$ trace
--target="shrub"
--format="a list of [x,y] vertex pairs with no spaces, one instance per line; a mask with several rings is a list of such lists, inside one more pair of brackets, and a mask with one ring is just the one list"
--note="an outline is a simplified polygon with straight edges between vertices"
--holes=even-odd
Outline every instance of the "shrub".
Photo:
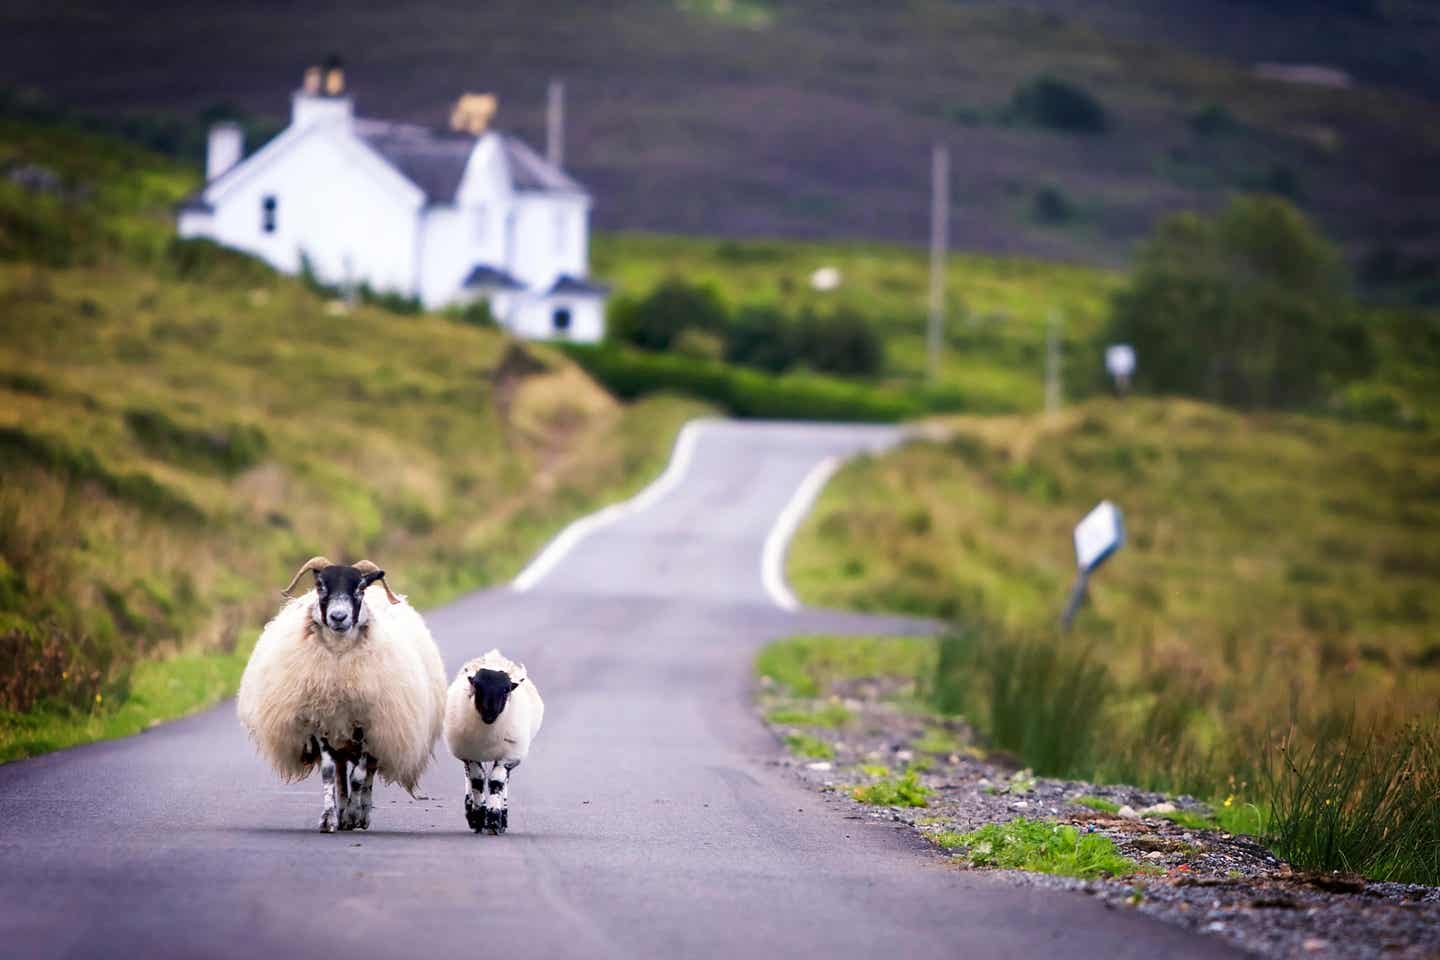
[[166,251],[166,259],[177,277],[183,280],[224,285],[255,285],[268,284],[275,279],[275,272],[268,264],[256,257],[223,246],[208,238],[183,238],[173,237]]
[[1138,389],[1185,394],[1233,405],[1251,407],[1297,407],[1313,404],[1337,383],[1363,375],[1373,362],[1368,332],[1355,321],[1340,255],[1299,211],[1279,197],[1239,197],[1217,218],[1182,213],[1163,222],[1142,250],[1132,283],[1115,297],[1103,342],[1128,342],[1135,347],[1139,360],[1134,382]]
[[798,352],[794,330],[784,314],[778,308],[763,305],[742,307],[735,315],[727,331],[724,360],[774,373],[782,373],[794,364]]
[[884,342],[858,311],[843,307],[824,314],[807,309],[799,316],[796,327],[797,355],[813,370],[842,376],[871,376],[880,372],[884,364]]
[[613,338],[650,350],[667,350],[674,344],[682,331],[692,329],[713,333],[722,333],[729,318],[724,303],[713,288],[690,283],[680,278],[671,278],[664,281],[640,301],[618,301],[610,313],[610,325]]
[[498,325],[488,300],[482,298],[471,302],[460,309],[457,316],[460,321],[473,326],[490,329],[496,328]]
[[1012,96],[1010,112],[1014,118],[1034,125],[1072,133],[1097,134],[1105,131],[1109,124],[1107,114],[1102,104],[1084,88],[1054,76],[1046,74],[1034,78],[1018,87]]
[[1073,207],[1063,191],[1054,186],[1044,186],[1035,193],[1031,201],[1030,214],[1033,220],[1042,224],[1061,224],[1069,221],[1074,215]]

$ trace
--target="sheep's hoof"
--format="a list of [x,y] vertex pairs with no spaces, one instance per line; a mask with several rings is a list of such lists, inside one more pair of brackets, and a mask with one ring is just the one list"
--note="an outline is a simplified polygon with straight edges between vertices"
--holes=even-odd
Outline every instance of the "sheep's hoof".
[[485,809],[484,814],[484,828],[489,830],[492,835],[498,835],[505,832],[508,825],[508,811],[503,809],[499,810]]
[[333,811],[326,811],[322,814],[318,826],[321,833],[333,833],[336,829],[335,817]]
[[467,796],[465,813],[467,824],[475,833],[482,833],[486,826],[485,810],[475,807]]

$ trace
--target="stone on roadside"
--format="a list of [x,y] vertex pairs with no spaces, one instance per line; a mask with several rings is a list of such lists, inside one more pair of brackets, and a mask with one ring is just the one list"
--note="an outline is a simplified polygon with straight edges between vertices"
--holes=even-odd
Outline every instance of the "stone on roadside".
[[807,769],[818,772],[826,772],[833,769],[832,763],[825,761],[817,761],[806,764]]
[[1171,802],[1166,801],[1147,806],[1138,812],[1142,816],[1169,814],[1177,813],[1177,807]]
[[1119,818],[1130,820],[1139,820],[1140,816],[1129,804],[1120,807],[1116,814]]

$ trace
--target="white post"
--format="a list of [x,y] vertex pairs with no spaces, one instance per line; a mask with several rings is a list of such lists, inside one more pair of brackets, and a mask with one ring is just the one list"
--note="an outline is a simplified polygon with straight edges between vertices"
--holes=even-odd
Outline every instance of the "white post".
[[932,153],[932,182],[929,313],[927,335],[927,374],[932,383],[938,379],[940,371],[940,356],[944,315],[945,270],[948,241],[949,191],[949,172],[948,147],[935,143]]
[[549,163],[558,168],[563,167],[564,153],[564,83],[557,79],[551,81],[548,88],[546,124],[547,133],[546,158]]
[[1060,347],[1060,330],[1061,322],[1059,312],[1053,309],[1048,317],[1046,344],[1045,391],[1045,410],[1047,414],[1054,414],[1059,410],[1062,399],[1062,381]]

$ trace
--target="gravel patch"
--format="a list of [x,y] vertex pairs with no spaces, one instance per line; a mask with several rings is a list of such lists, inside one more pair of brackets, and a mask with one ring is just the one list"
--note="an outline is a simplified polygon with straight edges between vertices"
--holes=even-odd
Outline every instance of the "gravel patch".
[[[1022,884],[1083,891],[1115,909],[1134,909],[1203,934],[1218,936],[1263,957],[1440,958],[1440,888],[1368,881],[1360,877],[1297,871],[1246,836],[1183,826],[1159,814],[1168,811],[1210,816],[1209,806],[1189,796],[1173,797],[1129,787],[1036,777],[1004,757],[982,751],[964,723],[930,715],[895,697],[903,691],[896,682],[867,680],[842,682],[829,700],[800,700],[782,696],[763,682],[757,699],[762,720],[778,709],[806,713],[842,705],[852,718],[838,727],[767,723],[783,745],[790,734],[803,733],[830,745],[832,760],[788,756],[777,762],[850,809],[851,816],[895,821],[927,839],[1021,818],[1050,819],[1108,837],[1140,870],[1133,876],[1085,880],[1014,871],[992,871]],[[875,807],[854,801],[850,788],[874,782],[881,766],[896,776],[909,769],[932,792],[925,807]],[[1096,811],[1077,802],[1081,797],[1098,798],[1122,808],[1117,812]],[[964,853],[940,850],[959,869],[973,869]]]

